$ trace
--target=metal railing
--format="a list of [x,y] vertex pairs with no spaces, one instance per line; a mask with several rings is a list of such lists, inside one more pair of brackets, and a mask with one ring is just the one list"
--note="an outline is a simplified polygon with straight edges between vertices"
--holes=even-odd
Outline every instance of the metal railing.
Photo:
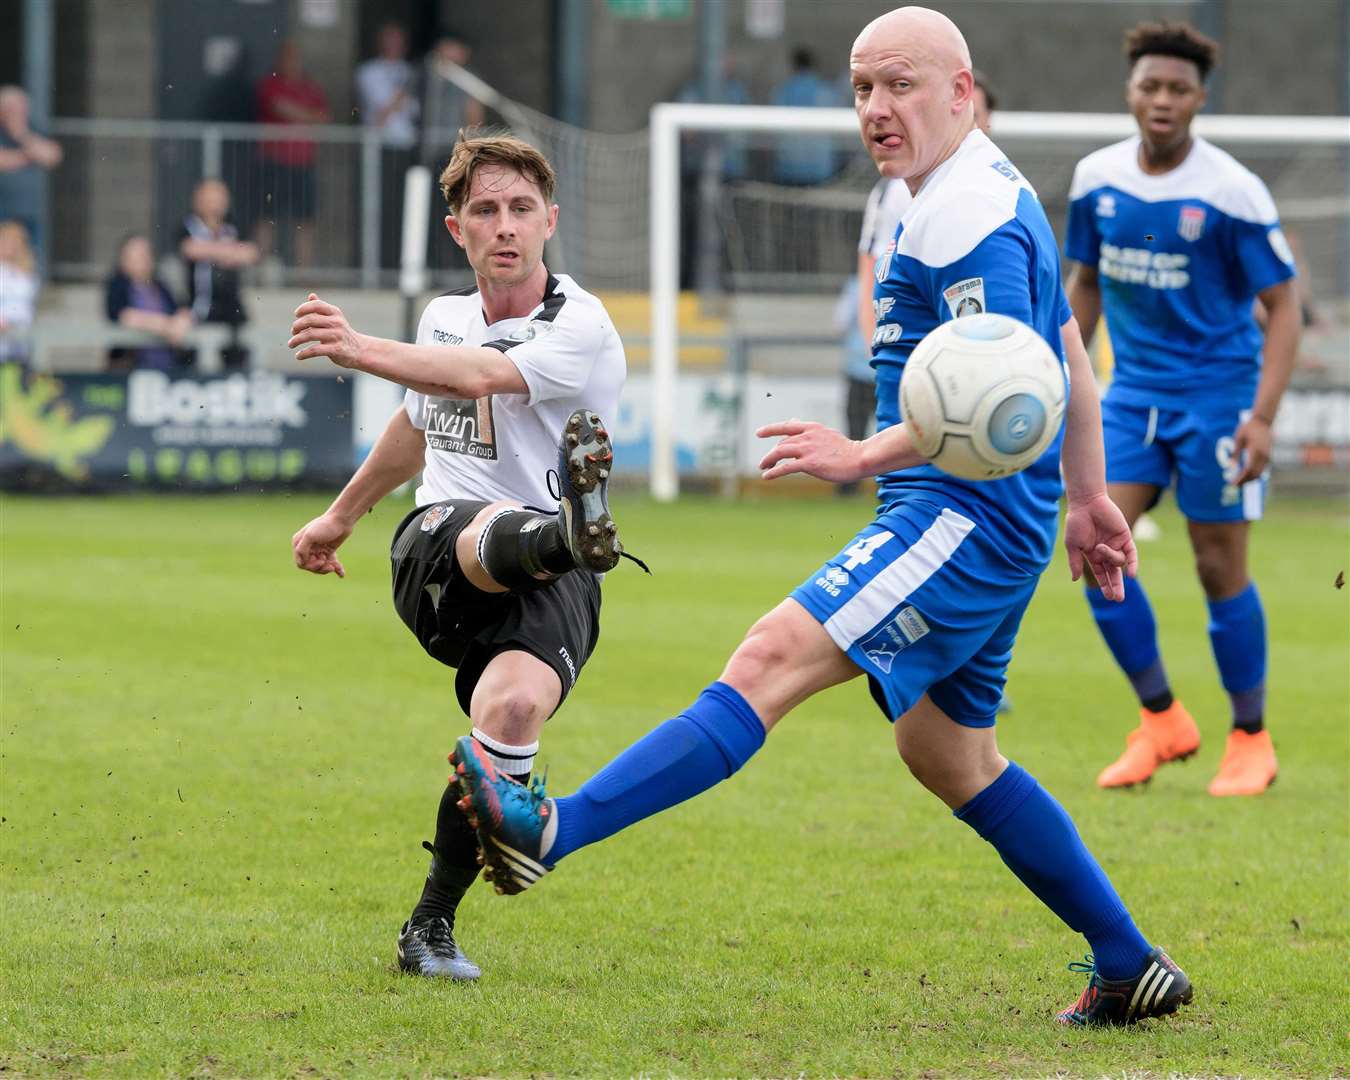
[[[64,118],[52,121],[49,132],[61,142],[66,157],[51,178],[50,266],[57,280],[92,280],[106,275],[119,239],[129,230],[148,232],[160,254],[173,250],[182,221],[190,211],[192,190],[202,178],[221,178],[232,191],[232,215],[246,238],[257,238],[260,224],[269,228],[277,254],[287,256],[280,277],[296,266],[298,252],[313,260],[303,268],[306,282],[372,287],[392,285],[397,277],[404,171],[418,160],[418,150],[390,146],[374,130],[358,127]],[[455,275],[461,269],[443,253],[432,267]],[[309,229],[312,235],[304,243],[297,233]]]

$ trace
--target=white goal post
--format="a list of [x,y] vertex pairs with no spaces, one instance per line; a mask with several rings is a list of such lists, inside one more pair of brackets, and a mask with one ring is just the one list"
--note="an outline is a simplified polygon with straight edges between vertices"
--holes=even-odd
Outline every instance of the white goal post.
[[[650,197],[649,201],[652,380],[650,490],[655,499],[668,502],[678,496],[679,478],[676,460],[676,392],[678,376],[679,334],[677,314],[680,249],[680,188],[679,157],[682,132],[857,135],[857,119],[853,110],[661,103],[652,107],[650,125]],[[1350,116],[1319,117],[1207,115],[1196,118],[1196,132],[1216,143],[1350,147]],[[1137,128],[1129,114],[998,112],[995,119],[995,141],[1029,138],[1040,140],[1100,140],[1102,144],[1132,135]]]

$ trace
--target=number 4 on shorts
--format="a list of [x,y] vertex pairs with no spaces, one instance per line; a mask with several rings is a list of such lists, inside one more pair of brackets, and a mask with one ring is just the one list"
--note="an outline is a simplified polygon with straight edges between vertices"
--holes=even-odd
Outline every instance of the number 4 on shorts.
[[876,551],[894,538],[892,533],[883,530],[861,539],[845,550],[844,554],[849,555],[848,559],[843,565],[843,570],[852,571],[859,565],[869,563]]

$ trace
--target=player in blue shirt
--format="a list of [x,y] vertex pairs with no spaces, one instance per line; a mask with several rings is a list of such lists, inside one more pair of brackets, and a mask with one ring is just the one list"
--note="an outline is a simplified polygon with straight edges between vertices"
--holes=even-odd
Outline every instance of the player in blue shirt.
[[[1140,134],[1095,152],[1079,162],[1071,186],[1067,254],[1076,263],[1068,293],[1078,324],[1089,338],[1104,310],[1115,356],[1115,373],[1102,407],[1110,494],[1132,525],[1175,480],[1177,502],[1187,521],[1199,578],[1208,601],[1210,638],[1223,685],[1232,699],[1232,725],[1224,758],[1209,790],[1213,795],[1253,795],[1265,790],[1276,775],[1276,757],[1264,724],[1266,641],[1263,607],[1246,568],[1249,524],[1261,516],[1276,411],[1293,367],[1300,330],[1293,258],[1266,185],[1231,156],[1190,132],[1191,121],[1205,101],[1204,83],[1216,59],[1217,45],[1186,24],[1137,25],[1125,38],[1131,70],[1126,96]],[[1141,700],[1141,721],[1122,756],[1098,776],[1102,787],[1124,787],[1148,780],[1161,763],[1186,758],[1199,748],[1200,730],[1170,688],[1158,647],[1154,616],[1141,584],[1128,580],[1123,604],[1109,604],[1091,587],[1087,595],[1101,632]],[[1264,344],[1252,310],[1257,297],[1268,313]]]
[[[759,431],[783,437],[762,463],[767,478],[802,472],[834,483],[879,476],[882,506],[877,518],[749,631],[721,674],[685,712],[650,732],[570,796],[555,799],[513,783],[463,739],[453,757],[466,811],[476,818],[484,859],[501,891],[521,892],[568,854],[709,788],[745,765],[780,718],[815,693],[863,674],[894,729],[899,754],[916,778],[995,848],[1012,872],[1067,925],[1086,936],[1095,957],[1087,989],[1058,1019],[1071,1024],[1125,1023],[1174,1011],[1192,998],[1189,979],[1145,939],[1063,809],[1028,772],[999,754],[993,724],[1016,631],[1055,541],[1062,464],[1068,499],[1066,542],[1074,578],[1087,563],[1109,598],[1123,595],[1122,575],[1134,571],[1135,553],[1124,517],[1107,497],[1097,397],[1086,352],[1064,298],[1054,237],[1031,186],[973,122],[970,51],[955,24],[935,11],[910,6],[869,23],[853,46],[850,68],[863,141],[884,175],[904,178],[916,197],[876,270],[878,434],[856,442],[819,424],[788,421]],[[955,480],[921,461],[897,415],[899,375],[915,343],[943,321],[988,309],[1032,324],[1067,362],[1073,383],[1064,431],[1044,457],[1019,475],[981,484]],[[824,746],[821,767],[845,783],[832,748]]]

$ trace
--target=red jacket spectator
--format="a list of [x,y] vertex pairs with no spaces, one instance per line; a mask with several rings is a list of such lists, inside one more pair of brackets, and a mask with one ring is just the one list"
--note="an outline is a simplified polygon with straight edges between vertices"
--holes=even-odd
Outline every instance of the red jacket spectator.
[[[327,99],[322,87],[304,73],[299,50],[295,42],[283,42],[278,52],[276,70],[258,81],[255,92],[256,115],[259,122],[278,124],[315,124],[329,122],[330,114]],[[316,148],[313,140],[264,141],[260,148],[261,156],[268,161],[289,166],[312,166],[315,160]]]

